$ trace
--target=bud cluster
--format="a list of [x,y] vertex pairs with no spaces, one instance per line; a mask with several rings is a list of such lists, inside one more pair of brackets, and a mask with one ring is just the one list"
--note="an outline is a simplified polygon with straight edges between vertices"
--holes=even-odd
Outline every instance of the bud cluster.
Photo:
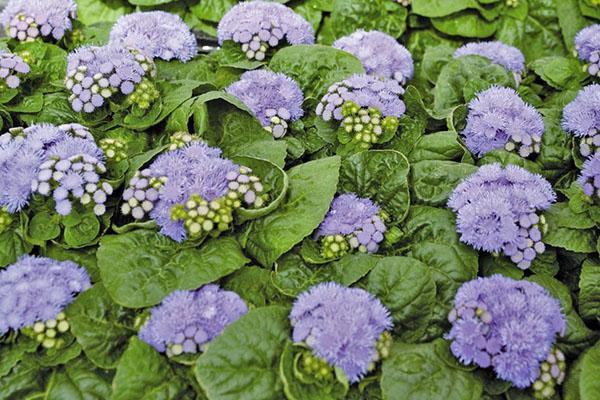
[[170,152],[184,147],[190,143],[195,140],[200,140],[196,135],[193,135],[187,132],[175,132],[170,136],[169,141],[170,143],[169,148]]
[[513,8],[517,7],[519,3],[519,0],[506,0],[506,5]]
[[124,190],[123,197],[124,202],[121,207],[121,211],[123,215],[131,215],[134,219],[139,220],[143,219],[154,207],[154,203],[158,200],[161,187],[167,182],[167,177],[153,177],[150,169],[146,169],[136,172],[134,176],[129,182],[128,187]]
[[532,387],[534,391],[534,397],[537,399],[548,399],[553,397],[556,393],[556,387],[562,384],[565,378],[566,368],[565,355],[557,348],[553,348],[544,362],[541,363],[540,370],[540,377],[533,383]]
[[516,244],[508,243],[504,246],[503,251],[506,256],[510,257],[512,261],[520,268],[524,270],[529,268],[531,264],[538,254],[542,254],[545,250],[545,246],[542,240],[542,234],[547,232],[547,224],[543,215],[539,216],[535,213],[521,215],[518,221],[519,230]]
[[3,87],[7,87],[15,90],[20,85],[22,76],[30,72],[30,67],[20,56],[0,50],[0,90]]
[[50,319],[46,321],[39,321],[28,327],[22,329],[23,333],[33,338],[41,344],[45,349],[59,348],[63,347],[65,343],[64,339],[60,338],[60,335],[69,331],[70,326],[63,311],[57,314],[56,319]]
[[84,206],[89,204],[93,205],[93,210],[96,215],[103,215],[106,211],[105,203],[108,196],[112,194],[113,190],[112,186],[106,181],[102,182],[99,175],[106,172],[104,164],[93,156],[86,154],[82,154],[63,158],[56,156],[46,161],[40,165],[37,179],[32,180],[31,190],[45,196],[51,196],[55,199],[57,213],[64,216],[70,214],[72,207],[72,203],[76,198]]
[[270,119],[270,125],[264,127],[268,132],[272,133],[273,137],[277,139],[282,137],[286,134],[288,127],[288,121],[290,120],[291,116],[290,112],[286,109],[282,107],[277,110],[273,109],[269,109],[265,110],[266,117]]
[[7,35],[22,42],[28,42],[40,38],[46,37],[56,40],[60,40],[72,27],[72,20],[76,19],[77,15],[77,5],[74,0],[10,0],[4,9],[0,16],[0,22],[4,25]]
[[11,225],[13,221],[11,214],[8,211],[5,207],[0,207],[0,234],[6,231]]
[[395,0],[397,3],[405,7],[407,7],[411,4],[412,0]]
[[380,111],[372,107],[366,108],[362,108],[352,101],[346,101],[342,107],[342,114],[344,118],[342,122],[342,128],[349,134],[353,135],[353,139],[364,147],[369,148],[371,144],[377,143],[379,138],[383,134],[393,135],[396,131],[399,125],[399,121],[397,117],[390,116],[383,118]]
[[393,337],[389,331],[384,331],[380,336],[376,344],[376,348],[377,352],[376,351],[375,357],[369,368],[370,371],[374,370],[376,363],[389,357],[391,348],[393,343]]
[[327,361],[313,354],[309,351],[304,351],[301,357],[301,366],[303,370],[318,381],[325,381],[332,380],[334,376],[334,369],[327,362]]
[[78,138],[89,140],[93,142],[94,138],[89,129],[81,124],[74,123],[59,125],[58,128],[73,137]]
[[588,136],[583,136],[580,138],[579,147],[580,154],[584,157],[588,157],[596,153],[600,147],[600,136],[597,132],[592,135]]
[[172,343],[167,344],[166,349],[166,355],[169,357],[181,355],[183,353],[196,353],[204,351],[207,341],[208,343],[209,336],[201,326],[189,325],[183,331],[176,334]]
[[142,109],[148,109],[160,96],[160,92],[156,88],[153,82],[147,78],[143,78],[141,82],[137,85],[135,89],[127,98],[127,103],[136,105]]
[[128,152],[128,147],[127,142],[121,139],[117,138],[104,138],[99,141],[99,147],[104,153],[107,160],[115,162],[119,162],[127,158]]

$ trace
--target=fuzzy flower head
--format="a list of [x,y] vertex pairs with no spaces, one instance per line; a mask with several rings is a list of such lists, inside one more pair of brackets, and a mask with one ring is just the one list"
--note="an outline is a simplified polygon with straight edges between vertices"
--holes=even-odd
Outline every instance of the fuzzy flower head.
[[238,81],[229,86],[226,91],[239,99],[253,112],[266,130],[272,133],[274,138],[280,138],[285,135],[289,123],[299,119],[303,114],[302,106],[304,99],[303,93],[297,83],[292,79],[284,74],[263,70],[246,71]]
[[363,252],[376,253],[387,229],[382,219],[380,208],[369,199],[359,197],[352,193],[346,193],[338,196],[333,200],[329,211],[319,227],[316,237],[321,239],[323,248],[322,252],[325,257],[331,258],[341,256],[351,249],[357,249]]
[[[539,376],[542,363],[550,353],[557,337],[565,333],[566,323],[559,302],[554,298],[541,286],[532,282],[515,280],[499,275],[481,278],[464,283],[458,291],[454,301],[454,306],[449,316],[452,327],[446,338],[451,341],[451,351],[465,365],[474,364],[482,368],[492,367],[499,378],[510,382],[519,389],[529,387]],[[561,371],[552,371],[558,376]]]
[[5,333],[10,329],[17,330],[40,321],[45,321],[53,319],[71,303],[76,295],[90,287],[90,279],[86,271],[71,261],[57,261],[52,259],[32,256],[23,256],[14,264],[0,271],[0,335]]
[[587,70],[590,75],[597,76],[600,72],[600,24],[596,24],[587,27],[578,32],[575,38],[575,49],[580,60],[581,60],[587,63]]
[[414,67],[412,57],[409,51],[392,37],[384,32],[359,30],[349,35],[341,38],[333,42],[333,47],[346,51],[354,55],[362,62],[367,74],[386,79],[394,79],[402,85],[406,84],[408,80],[412,79],[414,72]]
[[355,142],[360,143],[363,148],[368,148],[373,144],[391,138],[399,126],[399,118],[405,113],[406,107],[400,96],[404,94],[404,90],[397,81],[377,78],[366,74],[359,74],[334,84],[328,88],[328,92],[322,98],[316,109],[316,114],[326,121],[334,120],[341,121],[342,128]]
[[285,5],[274,2],[264,1],[246,1],[237,4],[229,10],[221,20],[217,29],[218,40],[221,45],[226,41],[230,40],[241,45],[243,51],[249,59],[264,60],[269,49],[279,47],[283,41],[291,45],[302,44],[313,44],[315,40],[313,28],[304,18]]
[[596,152],[593,156],[589,157],[584,163],[581,173],[577,181],[582,187],[585,194],[588,196],[595,198],[595,200],[600,200],[600,152]]
[[0,90],[4,86],[11,89],[15,89],[19,87],[22,77],[30,72],[30,66],[19,56],[0,49]]
[[479,157],[495,149],[504,149],[508,151],[514,151],[522,157],[527,157],[535,153],[539,153],[544,127],[542,116],[534,107],[524,102],[514,89],[494,86],[479,93],[469,104],[469,110],[466,127],[462,132],[466,145],[472,153]]
[[248,311],[246,304],[235,292],[222,290],[216,285],[210,284],[193,291],[175,291],[164,299],[161,304],[152,309],[150,317],[142,327],[139,333],[140,338],[160,352],[165,352],[170,356],[186,353],[196,353],[203,350],[204,346],[220,334],[230,324],[234,322]]
[[356,288],[347,288],[332,282],[317,285],[300,294],[293,306],[289,316],[293,330],[293,341],[297,343],[303,342],[307,344],[317,356],[327,361],[330,365],[341,368],[346,374],[351,382],[358,382],[369,370],[369,365],[381,359],[376,345],[384,333],[392,328],[392,321],[388,311],[379,300],[364,290]]
[[122,16],[115,24],[110,33],[110,42],[126,48],[135,48],[152,58],[160,58],[168,61],[175,58],[184,62],[191,60],[197,53],[197,44],[195,36],[184,22],[178,15],[161,11],[153,11],[149,12],[138,12]]
[[233,219],[233,211],[243,205],[249,207],[260,207],[264,203],[261,194],[263,187],[258,177],[251,175],[251,169],[234,164],[229,160],[221,157],[221,151],[198,141],[193,141],[183,147],[162,154],[156,158],[148,168],[138,172],[130,181],[123,195],[124,202],[121,208],[122,213],[139,220],[148,215],[161,227],[161,233],[176,241],[180,242],[188,238],[196,238],[214,230],[223,231],[228,229]]
[[455,188],[447,205],[457,213],[457,230],[461,235],[461,240],[479,250],[497,253],[501,252],[523,269],[529,268],[534,259],[546,249],[542,241],[542,234],[547,229],[544,217],[539,214],[553,203],[556,197],[549,182],[539,175],[533,174],[522,168],[512,165],[502,168],[499,163],[481,166],[478,171],[467,178]]
[[580,90],[576,98],[564,107],[562,122],[562,128],[579,139],[579,148],[582,156],[587,157],[593,154],[600,146],[600,134],[597,133],[600,128],[600,85],[596,84],[591,84]]
[[[102,47],[88,46],[81,47],[69,54],[67,61],[67,75],[65,79],[65,86],[71,93],[69,100],[74,111],[90,113],[103,106],[107,100],[117,93],[127,96],[129,101],[137,104],[143,108],[149,107],[149,102],[157,99],[156,90],[149,78],[155,75],[155,67],[152,59],[135,49],[130,49],[114,44],[110,44]],[[139,98],[143,96],[140,90],[148,95],[147,104],[141,102]]]
[[59,40],[64,36],[66,32],[72,30],[72,20],[76,19],[77,15],[77,4],[72,0],[10,0],[0,15],[0,22],[4,27],[8,35],[20,41],[31,41],[39,37]]
[[454,52],[454,58],[470,55],[477,55],[489,59],[490,61],[503,67],[514,74],[515,79],[518,84],[525,69],[525,58],[521,51],[517,48],[503,43],[499,41],[488,41],[486,42],[473,42],[463,45]]

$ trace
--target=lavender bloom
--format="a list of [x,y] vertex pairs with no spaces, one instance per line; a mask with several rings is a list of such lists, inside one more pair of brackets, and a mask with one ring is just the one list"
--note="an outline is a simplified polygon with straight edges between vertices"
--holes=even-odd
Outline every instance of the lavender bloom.
[[222,45],[225,41],[230,40],[240,44],[248,59],[264,60],[269,49],[278,47],[284,41],[292,45],[299,44],[313,44],[315,39],[312,26],[303,17],[284,5],[273,2],[263,1],[246,1],[237,4],[229,10],[221,20],[217,28],[218,42]]
[[329,364],[341,368],[352,383],[357,382],[369,371],[370,365],[380,359],[377,345],[384,333],[392,328],[392,321],[388,311],[379,300],[364,290],[356,288],[347,288],[334,283],[330,282],[317,285],[300,294],[294,304],[289,316],[293,330],[293,339],[296,343],[305,342],[317,356],[326,360]]
[[404,85],[408,80],[412,79],[414,72],[414,67],[412,57],[409,51],[392,37],[384,32],[359,30],[349,35],[341,38],[333,42],[333,47],[346,51],[354,55],[362,62],[367,74],[386,79],[393,79]]
[[303,94],[296,81],[283,74],[264,70],[246,71],[239,80],[231,85],[225,90],[239,99],[252,111],[267,131],[271,132],[276,139],[284,136],[288,127],[288,123],[297,120],[303,116],[302,104],[304,100]]
[[600,25],[596,24],[587,27],[578,32],[574,39],[575,49],[580,60],[588,63],[587,70],[590,75],[597,76],[600,71]]
[[184,22],[178,15],[161,11],[153,11],[149,12],[138,12],[122,16],[115,24],[110,33],[110,42],[126,48],[135,48],[152,58],[160,58],[167,61],[176,58],[183,62],[191,60],[197,53],[197,44],[195,36]]
[[136,50],[124,48],[113,44],[101,47],[87,46],[81,47],[69,54],[67,62],[67,75],[65,79],[65,86],[72,93],[69,98],[73,110],[77,112],[83,111],[89,113],[104,105],[105,101],[115,94],[120,93],[126,96],[134,94],[138,85],[151,83],[146,78],[155,74],[155,67],[152,59]]
[[322,238],[323,248],[322,252],[325,257],[330,258],[341,256],[350,249],[357,249],[363,252],[376,253],[387,229],[380,215],[380,208],[369,199],[361,198],[352,193],[338,195],[332,202],[329,212],[321,223],[315,237]]
[[514,89],[494,86],[488,89],[478,93],[476,98],[470,101],[466,128],[461,133],[469,150],[477,156],[481,157],[490,151],[503,148],[509,151],[515,151],[522,157],[527,157],[534,153],[539,153],[544,127],[542,116],[534,107],[524,102]]
[[59,40],[64,36],[66,32],[72,29],[72,20],[76,19],[77,15],[77,4],[72,0],[11,0],[4,9],[0,15],[0,22],[4,27],[8,35],[21,41],[31,41],[39,37],[47,37],[55,40]]
[[525,59],[521,51],[517,48],[503,43],[499,41],[489,41],[485,42],[473,42],[465,44],[456,50],[453,58],[457,58],[468,55],[478,55],[488,59],[494,63],[502,66],[507,70],[513,73],[516,83],[519,84],[522,75],[525,69]]
[[522,269],[528,269],[535,257],[545,251],[542,235],[546,228],[545,219],[538,213],[549,207],[555,200],[556,196],[549,182],[539,175],[533,174],[522,168],[512,165],[502,168],[499,163],[481,166],[478,171],[467,178],[455,188],[447,205],[457,213],[457,230],[461,235],[461,240],[479,250],[496,253],[502,252]]
[[566,131],[571,133],[580,140],[579,145],[580,152],[582,156],[587,157],[595,153],[600,146],[600,135],[597,133],[600,128],[600,85],[596,84],[592,84],[587,86],[580,90],[576,98],[564,107],[562,122],[562,128]]
[[131,180],[123,195],[124,203],[121,208],[122,213],[139,220],[148,214],[161,228],[161,233],[180,243],[189,237],[195,238],[214,229],[226,230],[232,221],[232,212],[243,204],[260,208],[264,201],[259,196],[264,188],[256,176],[250,175],[251,170],[237,165],[229,160],[220,157],[221,153],[219,149],[209,147],[204,143],[195,141],[184,147],[161,154],[148,168],[138,172]]
[[0,271],[0,336],[10,329],[16,330],[32,325],[37,322],[55,319],[64,308],[73,301],[75,294],[84,291],[90,287],[90,279],[86,271],[71,261],[57,261],[52,259],[30,256],[23,256],[14,264]]
[[[36,176],[38,166],[43,160],[43,153],[38,150],[33,150],[22,141],[13,140],[6,142],[6,140],[0,140],[0,186],[2,189],[0,192],[0,207],[5,207],[9,213],[15,213],[27,206],[32,192],[31,187],[31,182]],[[0,139],[6,139],[10,133],[2,136]]]
[[584,193],[588,196],[592,197],[595,195],[597,199],[600,198],[600,152],[596,152],[596,153],[585,161],[580,175],[577,181],[583,189]]
[[[566,322],[559,303],[542,287],[535,283],[524,281],[518,281],[498,275],[485,278],[479,278],[463,284],[457,293],[454,302],[454,307],[449,316],[452,327],[446,338],[451,341],[451,351],[465,366],[473,363],[482,368],[492,367],[499,378],[509,381],[518,388],[527,388],[540,376],[540,367],[549,355],[558,335],[564,335],[566,328]],[[561,371],[553,371],[557,379]]]
[[166,352],[168,356],[178,355],[184,353],[196,353],[203,350],[204,346],[220,334],[230,324],[234,322],[248,311],[246,304],[235,292],[222,290],[216,285],[211,284],[194,291],[175,291],[164,299],[161,304],[151,309],[151,315],[139,332],[139,338],[152,346],[159,352]]
[[0,49],[0,80],[0,87],[4,85],[10,89],[14,89],[18,88],[21,82],[21,76],[30,73],[30,66],[19,56]]

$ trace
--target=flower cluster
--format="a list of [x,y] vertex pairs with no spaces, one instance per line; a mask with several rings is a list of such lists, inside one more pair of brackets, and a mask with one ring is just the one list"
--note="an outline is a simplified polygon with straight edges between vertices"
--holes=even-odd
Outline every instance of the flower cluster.
[[180,242],[188,238],[194,239],[201,237],[208,233],[227,230],[233,220],[233,212],[244,205],[250,207],[261,207],[264,203],[262,195],[263,187],[258,177],[251,175],[252,171],[221,157],[221,150],[210,147],[201,141],[193,141],[188,145],[162,154],[147,168],[138,172],[130,181],[124,192],[121,210],[124,215],[129,215],[138,220],[148,215],[160,225],[162,234]]
[[239,79],[225,90],[239,99],[255,114],[265,129],[271,133],[274,138],[281,138],[286,134],[289,123],[303,117],[302,105],[304,100],[303,94],[297,83],[286,75],[263,70],[247,71]]
[[356,56],[362,63],[367,74],[386,79],[393,79],[397,81],[402,85],[412,78],[414,73],[414,67],[412,57],[409,51],[388,34],[378,31],[369,31],[359,30],[349,35],[341,38],[333,42],[333,47],[346,51]]
[[524,102],[514,89],[494,86],[488,89],[478,93],[476,97],[468,104],[469,110],[466,127],[462,132],[466,145],[471,152],[480,158],[490,151],[503,148],[508,151],[515,151],[522,157],[527,157],[534,153],[539,153],[542,137],[544,133],[544,124],[541,114],[532,106]]
[[40,124],[25,128],[14,128],[0,137],[0,183],[4,189],[0,197],[0,206],[6,207],[9,212],[15,212],[27,205],[32,194],[37,193],[43,196],[51,196],[55,202],[56,212],[63,216],[71,213],[73,202],[77,200],[84,206],[92,206],[96,215],[103,215],[106,210],[104,204],[113,190],[111,185],[99,176],[107,171],[103,162],[104,155],[102,151],[95,143],[89,131],[79,124],[68,124],[57,126],[46,124]]
[[396,80],[385,80],[367,75],[354,75],[346,80],[333,84],[317,106],[316,113],[326,121],[333,119],[340,121],[344,130],[349,134],[353,136],[353,140],[368,148],[371,144],[379,142],[382,137],[394,135],[399,125],[399,118],[404,114],[406,107],[400,97],[405,91]]
[[600,128],[600,85],[596,84],[592,84],[581,89],[575,99],[565,106],[563,111],[562,126],[564,130],[571,133],[579,139],[579,149],[582,156],[587,157],[595,153],[600,146],[600,134],[597,133]]
[[405,7],[409,7],[412,2],[412,0],[393,0],[396,2]]
[[461,240],[477,249],[495,253],[502,252],[522,269],[527,269],[538,254],[545,252],[542,235],[546,228],[544,216],[537,215],[540,211],[549,207],[556,197],[549,182],[539,175],[533,174],[522,168],[512,165],[503,168],[498,164],[489,164],[483,166],[457,186],[450,198],[448,204],[457,214],[457,230],[461,235]]
[[234,322],[248,311],[246,304],[235,292],[222,290],[216,285],[210,284],[193,291],[175,291],[164,299],[161,304],[152,309],[150,317],[139,331],[139,337],[160,352],[165,352],[169,356],[175,356],[185,353],[196,353],[203,350],[205,345],[219,335],[230,324]]
[[586,69],[590,75],[599,76],[600,70],[600,24],[596,24],[587,27],[578,32],[574,39],[575,49],[580,60],[586,62]]
[[[446,338],[451,340],[451,351],[465,365],[473,363],[482,368],[492,367],[499,378],[509,381],[518,388],[526,388],[546,372],[545,363],[557,364],[551,355],[561,357],[561,353],[556,353],[553,349],[557,336],[565,333],[566,323],[559,303],[542,287],[535,283],[515,280],[499,275],[477,279],[464,283],[455,295],[454,306],[448,317],[452,327]],[[561,382],[564,377],[564,355],[562,370],[550,367],[552,376]]]
[[71,261],[57,261],[52,259],[30,256],[23,256],[14,264],[0,271],[0,336],[11,329],[16,330],[25,328],[24,333],[31,335],[47,348],[60,347],[62,341],[56,336],[69,330],[69,325],[65,318],[63,311],[67,305],[71,303],[77,293],[87,290],[90,286],[90,279],[86,271]]
[[577,181],[582,187],[584,192],[587,196],[594,197],[598,200],[600,197],[600,152],[596,152],[593,156],[589,157],[584,163],[581,173]]
[[[332,366],[341,368],[352,383],[357,382],[367,373],[374,368],[375,363],[389,354],[390,337],[388,332],[392,327],[392,321],[388,311],[379,300],[364,290],[356,288],[347,288],[332,282],[317,285],[299,295],[293,306],[289,316],[293,330],[293,341],[297,343],[303,342],[311,348],[316,356],[322,358]],[[387,346],[378,346],[379,342]]]
[[18,88],[21,82],[21,77],[30,72],[30,66],[19,56],[0,49],[0,90],[4,86],[8,88],[14,89]]
[[470,55],[478,55],[488,59],[494,63],[502,66],[507,70],[513,73],[516,83],[519,84],[523,73],[525,69],[525,58],[521,51],[517,48],[503,43],[499,41],[490,41],[486,42],[473,42],[465,44],[456,50],[454,54],[454,58]]
[[154,11],[150,12],[138,12],[122,16],[115,24],[110,33],[110,42],[125,48],[135,48],[152,58],[158,58],[166,60],[177,59],[184,62],[191,60],[197,53],[197,44],[195,36],[184,22],[178,15],[161,11]]
[[278,46],[284,41],[292,45],[299,44],[313,44],[315,39],[313,29],[310,23],[287,6],[275,2],[261,1],[246,1],[233,6],[221,20],[217,29],[218,41],[221,45],[226,41],[230,40],[241,45],[242,50],[248,59],[264,60],[269,50]]
[[8,35],[21,41],[31,41],[41,36],[59,40],[64,36],[66,32],[72,30],[72,20],[76,19],[77,15],[77,5],[74,0],[10,0],[0,15],[0,22],[4,27]]
[[135,49],[128,49],[114,44],[110,44],[102,47],[88,46],[81,47],[69,54],[67,65],[67,75],[65,79],[65,86],[71,93],[69,100],[74,111],[90,113],[103,106],[107,99],[118,93],[128,96],[126,103],[136,104],[141,108],[148,108],[159,96],[150,78],[155,75],[155,65],[151,58]]
[[357,249],[362,252],[376,253],[387,229],[382,218],[380,208],[369,199],[361,198],[352,193],[338,195],[332,202],[328,213],[320,225],[316,236],[321,239],[321,254],[327,258],[336,258],[345,254],[351,249]]

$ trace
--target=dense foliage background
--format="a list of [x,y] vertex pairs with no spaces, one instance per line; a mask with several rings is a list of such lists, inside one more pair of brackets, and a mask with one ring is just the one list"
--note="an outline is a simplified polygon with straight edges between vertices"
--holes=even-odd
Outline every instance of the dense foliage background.
[[[446,318],[458,286],[471,279],[496,273],[537,282],[559,298],[568,321],[567,333],[557,342],[568,358],[568,375],[559,398],[591,400],[600,398],[600,271],[598,234],[600,208],[573,185],[583,161],[572,138],[559,127],[563,108],[591,79],[573,53],[574,34],[600,19],[600,8],[594,0],[519,0],[515,8],[500,0],[413,0],[408,9],[392,0],[282,0],[314,25],[319,45],[281,48],[268,62],[247,61],[234,45],[198,57],[187,63],[158,61],[157,84],[163,96],[148,111],[106,110],[86,116],[72,111],[63,85],[67,52],[82,44],[104,44],[114,20],[135,10],[160,9],[179,14],[203,38],[203,45],[215,46],[216,25],[235,0],[79,0],[78,34],[55,45],[41,42],[18,44],[1,39],[0,48],[30,52],[33,76],[19,93],[0,91],[0,130],[43,122],[58,124],[78,122],[91,128],[97,140],[110,136],[128,141],[128,158],[109,167],[110,180],[116,188],[163,148],[172,132],[188,131],[221,148],[227,157],[256,157],[272,162],[274,174],[286,172],[290,188],[277,210],[196,247],[176,243],[157,233],[153,224],[133,223],[118,214],[119,189],[111,200],[109,211],[103,218],[75,213],[63,219],[45,205],[33,203],[0,237],[0,267],[8,266],[25,252],[76,261],[89,271],[95,286],[80,295],[67,311],[73,334],[71,345],[56,351],[37,350],[36,342],[12,333],[0,338],[0,399],[279,399],[285,396],[292,399],[531,399],[531,392],[513,389],[487,371],[462,366],[450,353],[442,335],[450,328]],[[357,385],[312,386],[294,379],[288,310],[297,295],[312,285],[329,280],[365,288],[380,298],[393,315],[395,346],[381,368]],[[550,229],[544,239],[548,249],[525,272],[506,259],[478,252],[458,241],[453,213],[445,207],[450,191],[479,165],[493,162],[514,163],[549,179],[560,199],[545,215]],[[336,39],[360,28],[381,30],[399,39],[413,54],[416,74],[403,95],[407,108],[395,138],[371,151],[340,157],[335,128],[315,117],[314,106],[331,84],[363,69],[357,58],[328,46]],[[466,104],[477,92],[494,84],[516,87],[511,73],[477,55],[453,60],[452,52],[466,41],[495,38],[522,50],[529,69],[517,89],[520,96],[543,114],[546,128],[540,154],[530,161],[504,151],[494,151],[477,160],[467,151],[458,134],[465,125]],[[148,310],[175,289],[192,289],[213,281],[242,295],[252,310],[229,328],[200,356],[166,358],[138,339],[136,333]],[[379,255],[353,254],[332,262],[321,259],[309,237],[324,217],[335,192],[352,191],[384,203],[393,225]],[[295,78],[305,93],[305,115],[282,140],[275,141],[247,111],[244,106],[219,92],[250,68],[267,67]]]

